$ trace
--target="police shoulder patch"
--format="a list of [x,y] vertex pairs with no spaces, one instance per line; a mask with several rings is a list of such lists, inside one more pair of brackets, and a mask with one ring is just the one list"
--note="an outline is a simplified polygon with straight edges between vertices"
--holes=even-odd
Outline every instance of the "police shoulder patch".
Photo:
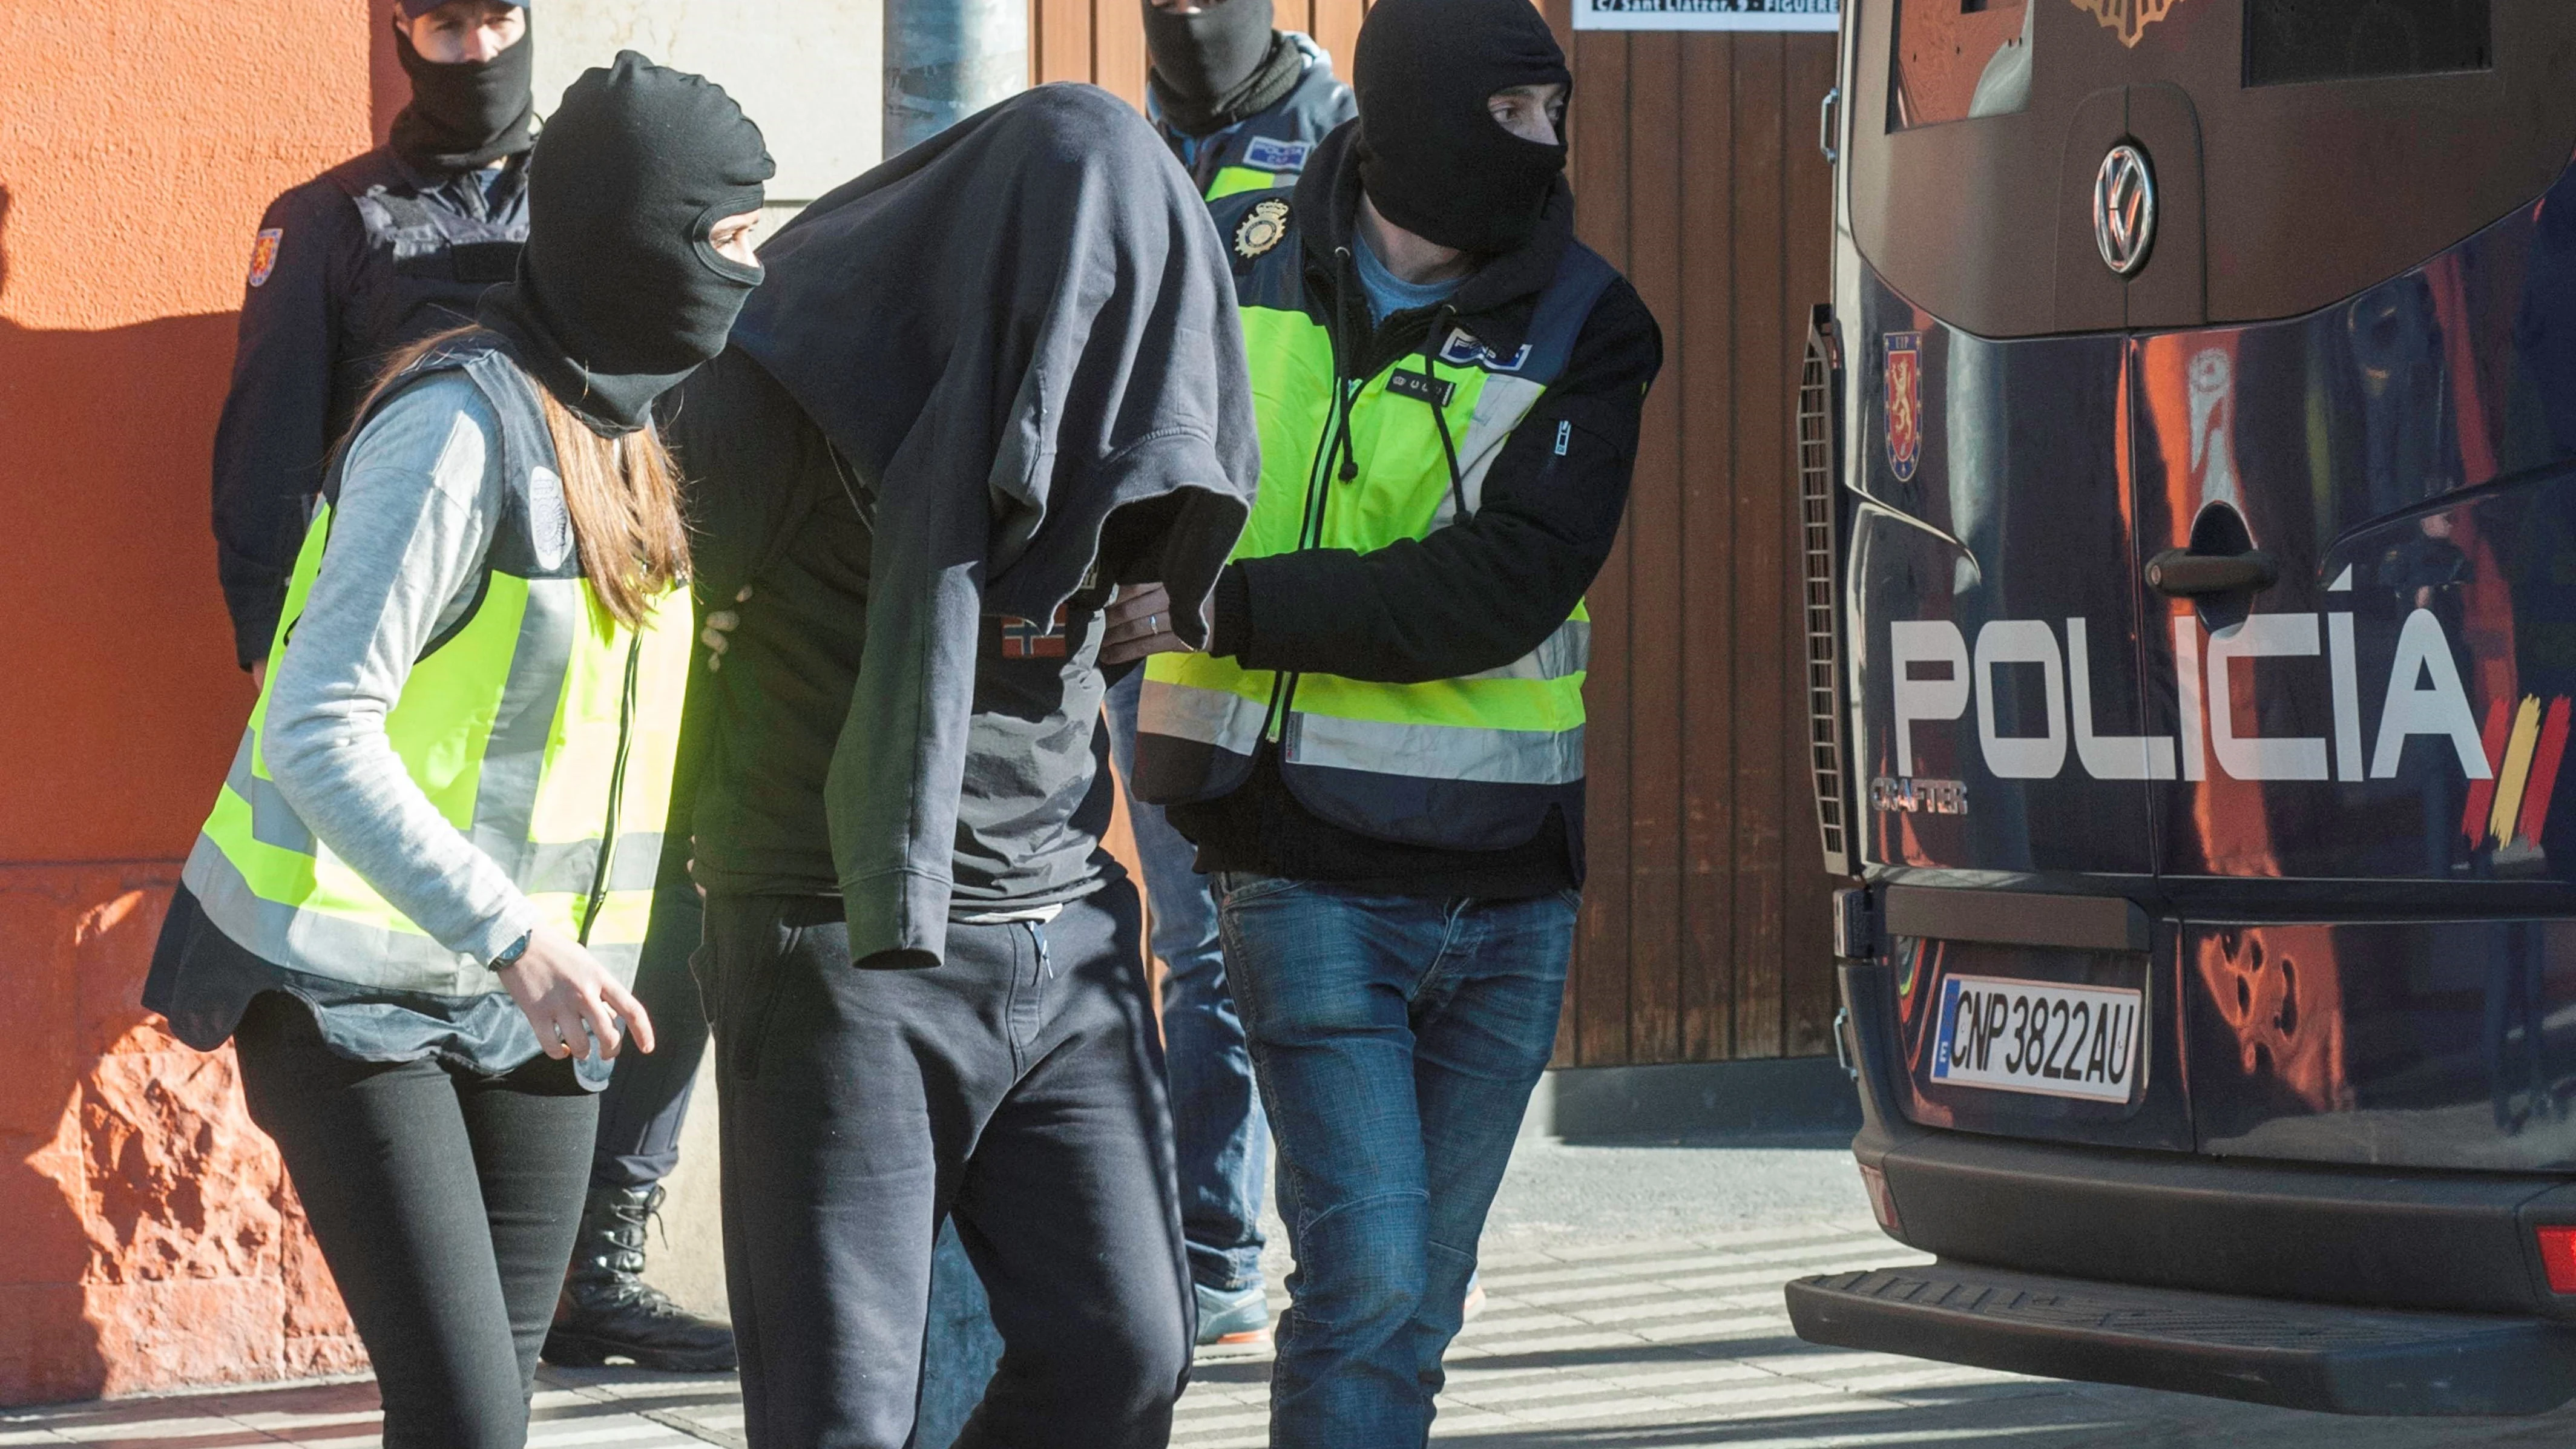
[[1489,372],[1519,372],[1527,363],[1533,350],[1530,344],[1522,343],[1508,357],[1492,350],[1462,328],[1454,328],[1437,353],[1439,361],[1461,367],[1474,366]]
[[1287,224],[1290,208],[1286,201],[1267,197],[1254,204],[1239,222],[1234,232],[1232,245],[1237,254],[1247,260],[1256,259],[1277,247],[1287,234]]
[[248,286],[255,288],[263,286],[273,273],[277,262],[283,235],[282,228],[261,229],[256,236],[247,279]]
[[1309,143],[1283,141],[1269,137],[1255,137],[1248,142],[1243,155],[1244,163],[1249,166],[1276,172],[1302,170],[1311,148]]

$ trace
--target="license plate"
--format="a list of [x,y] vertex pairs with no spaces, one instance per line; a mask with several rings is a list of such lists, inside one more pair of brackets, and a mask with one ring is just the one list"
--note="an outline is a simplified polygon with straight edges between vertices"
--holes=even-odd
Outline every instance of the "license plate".
[[2138,990],[1951,975],[1943,982],[1930,1079],[1947,1084],[2111,1102],[2128,1101],[2137,1069],[2143,994]]

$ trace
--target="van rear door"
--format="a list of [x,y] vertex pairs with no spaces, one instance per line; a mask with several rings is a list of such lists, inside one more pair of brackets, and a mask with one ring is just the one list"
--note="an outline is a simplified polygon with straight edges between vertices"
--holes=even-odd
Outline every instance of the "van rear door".
[[1853,374],[1848,480],[1860,496],[1846,554],[1853,611],[1854,781],[1866,861],[1974,873],[1976,878],[2123,877],[2144,890],[2153,871],[2152,800],[2141,740],[2145,707],[2126,430],[2127,352],[2119,284],[2062,265],[2061,252],[2092,247],[2086,211],[2057,206],[2062,191],[2090,183],[2064,170],[2070,127],[2117,138],[2126,113],[2115,86],[2106,111],[2095,76],[2064,60],[2092,43],[2093,19],[2056,0],[1999,0],[1972,10],[1952,0],[1874,0],[1851,9],[1854,51],[1843,354]]
[[[2576,612],[2571,431],[2553,416],[2575,377],[2558,359],[2576,325],[2576,205],[2565,175],[2576,136],[2576,94],[2564,82],[2576,10],[2538,0],[2335,7],[2276,0],[2196,7],[2184,0],[2139,58],[2192,118],[2203,313],[2131,319],[2129,427],[2137,494],[2137,579],[2153,733],[2175,742],[2180,769],[2156,785],[2160,891],[2180,923],[2176,952],[2197,1143],[2204,1151],[2419,1167],[2528,1168],[2576,1163],[2576,1130],[2536,1130],[2532,1111],[2559,1087],[2542,1065],[2544,1020],[2576,994],[2546,980],[2554,924],[2513,918],[2570,915],[2571,813],[2555,807],[2576,654],[2548,643]],[[2183,142],[2139,135],[2162,180]],[[2164,231],[2138,277],[2174,265]]]
[[1855,801],[1862,857],[1885,886],[1910,1118],[1933,1126],[2182,1151],[2192,1145],[2169,988],[2136,903],[2154,897],[2156,783],[2177,746],[2152,740],[2129,429],[2128,287],[2100,269],[2086,205],[2099,148],[2124,136],[2129,112],[2117,40],[2100,56],[2096,18],[2057,0],[2001,0],[1972,10],[1955,0],[1872,0],[1851,8],[1853,105],[1840,320],[1849,396],[1847,548]]

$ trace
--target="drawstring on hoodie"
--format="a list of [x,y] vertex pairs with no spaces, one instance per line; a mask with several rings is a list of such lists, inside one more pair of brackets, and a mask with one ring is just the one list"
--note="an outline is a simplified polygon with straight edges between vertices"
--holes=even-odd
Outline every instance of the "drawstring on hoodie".
[[1421,374],[1425,385],[1425,400],[1430,406],[1446,460],[1455,517],[1462,522],[1470,516],[1455,444],[1441,403],[1438,381],[1432,367],[1447,325],[1457,315],[1454,304],[1444,302],[1436,313],[1423,345]]
[[1350,298],[1361,290],[1354,257],[1348,246],[1338,246],[1334,253],[1336,261],[1335,370],[1334,384],[1339,410],[1340,463],[1337,476],[1344,483],[1355,482],[1359,474],[1351,432],[1351,413],[1352,395],[1357,389],[1346,384],[1342,376],[1344,356],[1349,352],[1346,335]]
[[[1351,408],[1360,384],[1344,380],[1349,358],[1356,350],[1348,336],[1349,298],[1359,292],[1355,261],[1348,245],[1334,247],[1333,258],[1336,304],[1326,330],[1332,356],[1334,404],[1328,413],[1321,457],[1309,477],[1307,506],[1300,530],[1300,548],[1320,547],[1331,491],[1329,482],[1318,484],[1326,472],[1334,471],[1338,454],[1338,476],[1344,484],[1357,480],[1359,471],[1351,435]],[[1274,740],[1293,753],[1294,743],[1286,739],[1285,722],[1291,718],[1300,674],[1291,670],[1276,675],[1261,737]]]

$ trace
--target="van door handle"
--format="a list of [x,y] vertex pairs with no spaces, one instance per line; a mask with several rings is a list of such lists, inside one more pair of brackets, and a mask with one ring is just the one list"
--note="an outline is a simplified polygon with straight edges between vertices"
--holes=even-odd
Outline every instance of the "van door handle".
[[2150,560],[2144,572],[2148,585],[2171,597],[2192,597],[2262,591],[2278,581],[2280,568],[2268,553],[2258,549],[2232,555],[2196,554],[2184,549],[2169,549]]

